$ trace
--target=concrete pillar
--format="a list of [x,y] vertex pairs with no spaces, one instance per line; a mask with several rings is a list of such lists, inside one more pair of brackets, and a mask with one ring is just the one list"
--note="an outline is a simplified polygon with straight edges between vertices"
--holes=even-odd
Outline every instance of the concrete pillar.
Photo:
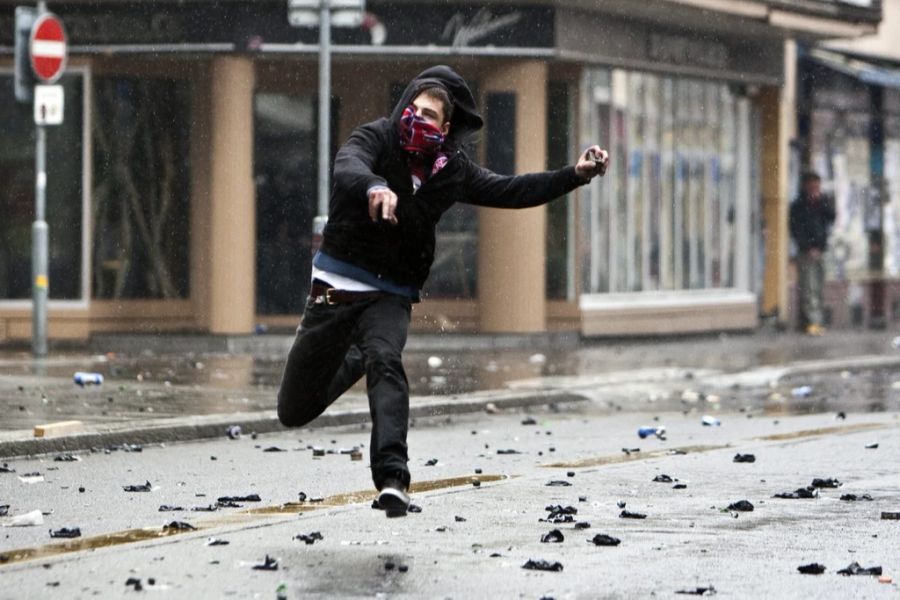
[[761,161],[763,205],[762,209],[767,231],[765,246],[765,267],[762,298],[762,310],[766,313],[776,313],[780,322],[786,322],[788,314],[788,281],[787,276],[789,237],[788,223],[790,160],[790,142],[797,136],[796,111],[797,51],[795,40],[786,40],[785,44],[784,61],[784,82],[781,88],[765,87],[759,97],[762,125],[762,152]]
[[213,59],[211,80],[210,111],[209,212],[209,252],[207,257],[208,289],[208,325],[210,333],[251,333],[255,318],[255,188],[253,176],[253,111],[254,65],[250,58],[222,56]]
[[[478,275],[480,330],[486,332],[520,333],[545,331],[546,325],[545,263],[546,207],[517,210],[479,209]],[[503,65],[486,73],[483,82],[485,92],[511,91],[516,93],[515,173],[542,171],[546,169],[546,101],[547,63],[530,61]]]

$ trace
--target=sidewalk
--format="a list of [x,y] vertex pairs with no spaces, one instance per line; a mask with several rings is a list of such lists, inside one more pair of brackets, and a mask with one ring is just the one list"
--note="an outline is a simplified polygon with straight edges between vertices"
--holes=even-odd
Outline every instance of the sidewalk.
[[[0,352],[0,457],[122,444],[188,440],[223,435],[225,428],[237,423],[246,431],[266,432],[281,429],[273,410],[278,382],[290,336],[253,336],[242,341],[244,352],[210,352],[212,346],[237,348],[238,344],[209,336],[122,336],[107,336],[92,343],[92,349],[115,348],[104,353],[63,352],[37,362],[24,353]],[[893,332],[836,332],[817,339],[796,334],[761,331],[750,334],[633,340],[580,341],[568,335],[528,336],[412,336],[405,354],[413,417],[484,410],[489,403],[508,408],[618,397],[618,411],[631,398],[658,395],[661,383],[697,378],[693,385],[722,389],[743,386],[747,391],[786,378],[819,373],[835,374],[845,370],[892,369],[900,366],[900,350],[892,347]],[[368,422],[367,399],[361,382],[314,424],[318,426]],[[84,434],[53,439],[33,439],[34,425],[76,419],[84,424]],[[70,380],[74,371],[97,371],[107,378],[102,386],[79,388]],[[645,408],[634,403],[632,411]]]

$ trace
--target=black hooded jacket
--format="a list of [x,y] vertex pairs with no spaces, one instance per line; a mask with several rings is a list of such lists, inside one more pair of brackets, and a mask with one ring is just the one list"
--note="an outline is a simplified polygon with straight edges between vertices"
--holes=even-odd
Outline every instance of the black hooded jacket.
[[[359,126],[339,150],[335,159],[332,196],[321,250],[334,258],[362,268],[378,277],[420,290],[426,280],[434,258],[435,228],[442,214],[455,202],[502,208],[526,208],[546,203],[585,183],[572,166],[553,171],[515,176],[499,175],[476,165],[461,148],[468,139],[484,125],[476,110],[474,98],[463,78],[448,66],[435,66],[424,71],[408,85],[391,116]],[[454,106],[448,137],[443,147],[449,158],[446,165],[422,184],[415,194],[405,153],[400,146],[398,123],[403,111],[424,86],[440,84],[450,93]],[[388,187],[399,197],[395,213],[398,223],[394,226],[384,220],[372,221],[368,213],[368,190],[379,185]]]

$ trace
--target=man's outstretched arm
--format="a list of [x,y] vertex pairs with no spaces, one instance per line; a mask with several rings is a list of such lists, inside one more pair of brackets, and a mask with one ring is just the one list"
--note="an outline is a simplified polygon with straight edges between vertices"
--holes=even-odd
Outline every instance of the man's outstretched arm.
[[526,208],[541,205],[561,196],[586,183],[596,176],[605,174],[609,161],[608,153],[595,145],[584,151],[576,164],[559,170],[511,176],[500,175],[479,166],[472,165],[465,197],[461,201],[475,205],[500,208]]

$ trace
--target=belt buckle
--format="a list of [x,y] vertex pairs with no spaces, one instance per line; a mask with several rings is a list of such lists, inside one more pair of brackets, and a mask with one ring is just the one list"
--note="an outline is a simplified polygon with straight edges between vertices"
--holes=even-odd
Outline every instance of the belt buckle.
[[326,305],[334,305],[338,303],[332,299],[332,293],[336,291],[334,288],[326,288],[324,296]]

